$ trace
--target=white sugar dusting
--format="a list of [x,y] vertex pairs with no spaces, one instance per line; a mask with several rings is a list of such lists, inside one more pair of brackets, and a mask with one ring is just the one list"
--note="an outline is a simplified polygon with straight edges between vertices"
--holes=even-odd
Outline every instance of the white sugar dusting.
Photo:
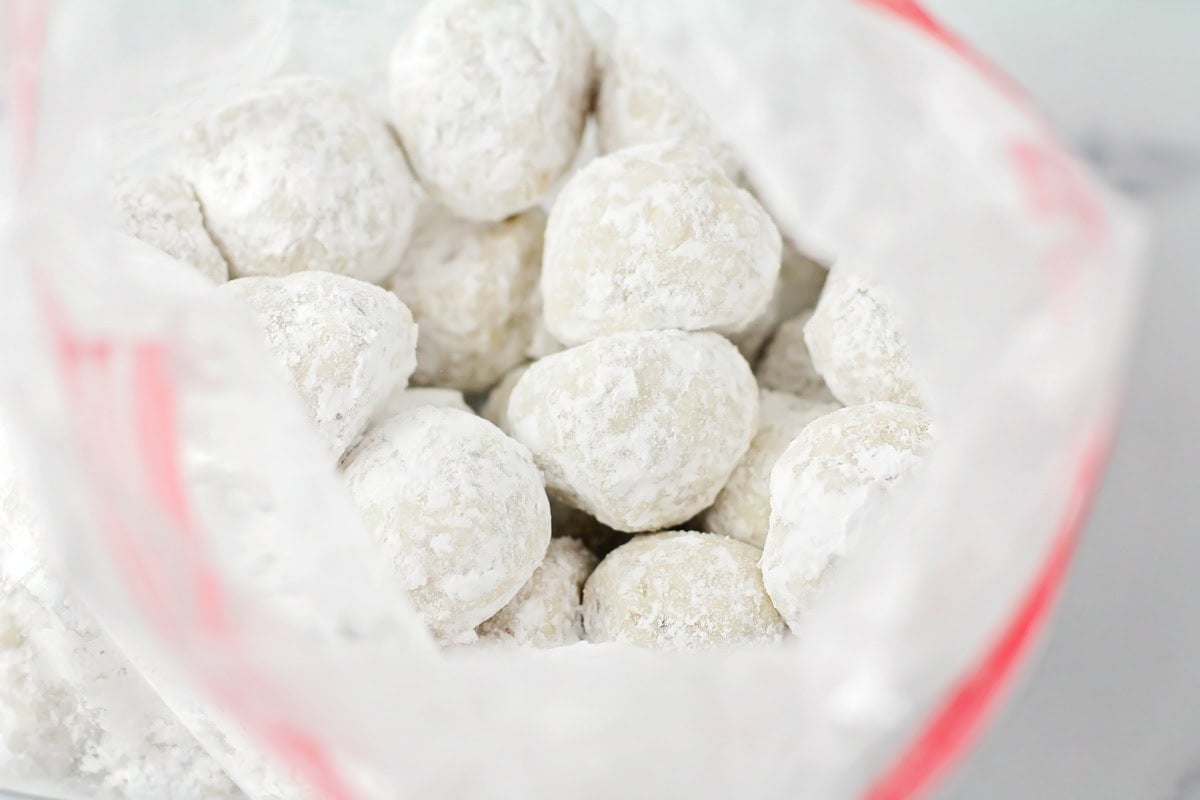
[[776,607],[792,627],[800,623],[811,596],[826,571],[836,565],[837,560],[859,546],[864,536],[882,532],[863,530],[862,520],[868,511],[878,511],[897,492],[922,461],[934,441],[929,416],[919,409],[888,402],[876,402],[840,409],[810,422],[777,460],[770,479],[771,517],[761,565],[765,584]]
[[229,279],[229,267],[205,228],[199,204],[190,186],[179,176],[164,174],[148,176],[129,175],[113,178],[110,189],[120,228],[126,233],[191,266],[214,283],[222,283]]
[[417,206],[416,186],[401,151],[384,122],[362,100],[324,79],[304,76],[275,79],[223,109],[187,133],[181,148],[179,169],[191,183],[202,207],[206,225],[226,258],[233,276],[281,275],[304,270],[325,270],[375,282],[390,273],[409,239]]
[[592,93],[594,70],[591,42],[571,3],[554,0],[434,0],[423,7],[399,41],[391,57],[389,80],[393,121],[416,174],[433,199],[462,218],[495,222],[535,206],[572,164],[578,150]]
[[395,387],[403,387],[414,368],[417,329],[407,308],[394,295],[374,285],[328,272],[303,272],[280,278],[262,277],[235,279],[220,289],[241,298],[256,315],[270,350],[284,367],[335,459],[354,441]]
[[805,327],[812,316],[812,311],[807,311],[781,324],[764,352],[754,372],[761,386],[822,402],[837,402],[815,368],[804,335]]
[[535,296],[541,264],[545,214],[538,208],[498,223],[472,223],[442,215],[429,215],[418,230],[396,273],[389,279],[389,288],[410,308],[420,329],[413,382],[477,392],[495,384],[507,370],[524,360],[534,334],[539,307]]
[[840,407],[835,403],[811,400],[784,393],[764,389],[760,391],[759,427],[749,449],[703,518],[705,530],[727,535],[761,548],[766,539],[770,514],[769,486],[771,471],[779,457],[808,423]]
[[564,343],[576,344],[621,331],[669,329],[712,330],[727,334],[743,331],[765,310],[771,299],[780,267],[781,238],[771,219],[753,197],[730,180],[705,150],[679,140],[629,148],[592,161],[570,179],[551,211],[547,225],[541,289],[548,332]]
[[898,329],[886,298],[880,290],[841,264],[831,271],[817,306],[805,327],[804,336],[814,366],[836,398],[847,405],[886,401],[915,406],[921,405],[921,396],[907,346]]
[[481,638],[512,644],[546,648],[564,646],[581,641],[583,637],[581,592],[584,582],[598,563],[598,559],[580,540],[571,538],[553,538],[550,543],[545,558],[528,581],[511,601],[495,615],[479,626],[478,633]]
[[631,532],[659,529],[686,521],[711,503],[748,447],[757,427],[757,389],[746,361],[729,342],[716,334],[656,331],[612,335],[553,355],[531,365],[515,386],[508,405],[508,420],[514,436],[531,450],[553,493],[561,500],[586,511],[613,529]]
[[622,642],[654,649],[695,651],[777,643],[785,634],[785,625],[768,598],[757,565],[761,551],[747,544],[718,534],[679,531],[640,536],[610,553],[589,577],[584,590],[584,627],[589,642]]
[[366,526],[379,543],[381,555],[391,564],[399,581],[432,631],[444,641],[460,641],[480,623],[500,610],[523,586],[543,559],[550,539],[550,512],[542,478],[527,450],[482,418],[453,409],[425,407],[389,420],[372,431],[352,452],[343,474]]

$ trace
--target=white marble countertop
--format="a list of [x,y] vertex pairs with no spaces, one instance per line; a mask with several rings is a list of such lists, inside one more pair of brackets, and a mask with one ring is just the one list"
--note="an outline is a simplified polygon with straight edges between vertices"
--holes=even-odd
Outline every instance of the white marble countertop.
[[1155,242],[1125,411],[1114,455],[1043,649],[973,752],[932,795],[940,800],[1013,800],[1200,800],[1200,623],[1200,583],[1195,576],[1200,557],[1200,189],[1200,4],[1192,0],[1090,0],[1056,3],[1027,0],[928,0],[924,3],[1022,82],[1072,141],[1109,179],[1139,199],[1151,213]]

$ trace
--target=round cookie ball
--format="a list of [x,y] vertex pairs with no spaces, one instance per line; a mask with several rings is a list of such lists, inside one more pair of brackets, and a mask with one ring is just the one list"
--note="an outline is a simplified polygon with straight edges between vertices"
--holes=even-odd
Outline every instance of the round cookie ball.
[[757,388],[748,366],[732,344],[716,334],[673,331],[617,333],[548,357],[531,365],[519,380],[509,400],[508,419],[514,437],[526,445],[545,474],[549,490],[561,501],[588,512],[602,523],[622,532],[652,531],[683,522],[710,505],[749,446],[757,425]]
[[390,278],[388,286],[410,308],[420,328],[414,382],[477,392],[496,383],[504,373],[523,360],[535,329],[536,292],[541,260],[545,217],[539,208],[497,223],[472,223],[441,215],[418,230],[396,273]]
[[834,396],[846,406],[879,401],[887,401],[914,406],[923,405],[906,343],[898,330],[887,300],[878,288],[843,267],[835,267],[831,272],[812,317],[804,327],[804,336],[812,363]]
[[112,200],[118,216],[118,226],[126,233],[191,266],[214,283],[223,283],[229,279],[229,267],[205,228],[199,204],[191,188],[183,179],[173,175],[123,176],[114,179],[110,187]]
[[598,141],[602,153],[611,153],[628,147],[681,138],[707,149],[731,178],[738,180],[741,170],[733,151],[718,135],[709,116],[654,59],[649,52],[625,35],[617,33],[602,60],[600,82],[596,102],[596,114]]
[[860,526],[864,510],[882,508],[920,464],[933,442],[929,416],[919,409],[885,401],[840,409],[810,422],[777,460],[770,479],[771,516],[761,564],[765,585],[779,613],[794,627],[802,617],[810,596],[824,574],[843,556],[858,546],[865,535],[879,535]]
[[653,649],[681,651],[724,649],[771,643],[781,640],[786,628],[767,595],[758,569],[759,549],[722,535],[687,531],[674,531],[638,537],[608,554],[585,584],[583,595],[584,629],[589,642],[622,642]]
[[572,3],[555,0],[432,0],[421,9],[394,49],[390,62],[389,81],[393,121],[415,173],[432,198],[461,218],[495,222],[534,206],[569,168],[577,152],[591,100],[594,68],[591,43]]
[[552,210],[547,224],[541,285],[546,325],[551,335],[570,346],[617,332],[660,329],[711,330],[724,334],[738,333],[754,322],[770,302],[780,267],[780,234],[764,210],[748,192],[737,187],[703,148],[677,140],[628,148],[592,161],[571,178]]
[[760,391],[759,427],[749,449],[710,508],[704,513],[705,530],[730,536],[761,548],[766,538],[771,510],[769,488],[771,471],[779,457],[808,423],[839,408],[835,403],[824,403],[764,389]]
[[507,417],[509,403],[512,393],[520,379],[528,368],[530,364],[523,364],[509,371],[489,392],[480,412],[483,417],[507,433],[512,432]]
[[267,346],[287,371],[316,426],[335,458],[341,455],[363,430],[372,416],[395,388],[403,386],[415,367],[417,329],[407,308],[391,293],[379,287],[344,276],[323,272],[303,272],[279,278],[261,277],[234,279],[219,289],[240,298],[253,311],[265,335]]
[[832,403],[836,402],[834,397],[815,368],[804,337],[804,330],[813,312],[807,311],[779,326],[756,367],[755,373],[761,386],[822,402]]
[[454,409],[426,407],[394,418],[373,429],[354,450],[344,469],[345,480],[367,527],[377,539],[416,608],[436,636],[443,641],[457,641],[506,605],[529,579],[545,555],[550,538],[550,512],[542,478],[526,449],[484,420]]
[[210,233],[226,257],[233,276],[277,276],[305,270],[324,270],[374,282],[389,275],[408,242],[417,206],[416,186],[402,153],[385,124],[362,100],[323,79],[305,76],[274,79],[200,123],[184,139],[180,169],[195,189]]
[[581,593],[583,584],[599,560],[580,540],[568,538],[553,538],[550,543],[543,561],[513,599],[495,615],[481,624],[477,631],[481,638],[540,648],[549,648],[570,645],[583,639]]

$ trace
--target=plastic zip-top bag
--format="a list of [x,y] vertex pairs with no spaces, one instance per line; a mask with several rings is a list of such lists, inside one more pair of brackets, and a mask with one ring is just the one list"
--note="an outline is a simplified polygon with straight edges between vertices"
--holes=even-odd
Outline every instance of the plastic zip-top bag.
[[[612,0],[584,10],[601,45],[612,22],[636,36],[712,116],[785,235],[818,257],[848,263],[887,290],[939,429],[938,445],[902,500],[861,523],[887,533],[838,562],[795,635],[777,649],[673,656],[602,644],[547,650],[438,649],[384,570],[311,424],[245,311],[170,256],[113,232],[102,199],[107,174],[163,164],[181,131],[237,92],[277,73],[318,73],[382,102],[387,56],[416,0],[168,3],[19,1],[6,7],[12,204],[5,217],[0,323],[5,431],[21,473],[5,477],[0,673],[9,679],[0,712],[0,784],[61,796],[298,797],[911,797],[965,747],[1043,621],[1108,449],[1139,282],[1141,231],[1135,215],[1065,152],[1022,96],[908,0],[717,0],[704,6]],[[36,739],[27,715],[61,721],[61,736]]]

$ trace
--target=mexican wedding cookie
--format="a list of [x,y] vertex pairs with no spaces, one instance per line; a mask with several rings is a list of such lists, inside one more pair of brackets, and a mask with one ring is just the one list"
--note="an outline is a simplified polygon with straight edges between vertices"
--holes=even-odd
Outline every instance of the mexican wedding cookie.
[[417,329],[407,308],[394,295],[376,286],[344,276],[323,272],[304,272],[280,278],[262,277],[234,279],[220,289],[241,298],[256,315],[270,350],[284,367],[335,459],[349,446],[396,387],[402,386],[414,369]]
[[887,402],[877,402],[841,409],[810,422],[780,456],[772,472],[770,482],[771,517],[761,565],[766,588],[775,606],[792,627],[802,618],[809,597],[826,571],[858,544],[863,534],[863,516],[875,517],[922,461],[933,442],[929,417],[920,409]]
[[824,402],[834,402],[834,397],[815,368],[804,337],[805,327],[812,316],[812,311],[807,311],[779,326],[756,367],[755,372],[761,386]]
[[719,534],[675,531],[638,537],[607,555],[585,584],[583,596],[584,629],[589,642],[623,642],[647,648],[682,651],[720,649],[777,642],[784,636],[785,625],[766,593],[758,567],[759,549]]
[[432,0],[420,11],[393,50],[389,71],[392,115],[398,133],[418,179],[433,199],[461,218],[495,222],[535,206],[572,164],[579,146],[592,94],[593,58],[590,40],[572,4],[561,0]]
[[439,639],[452,643],[470,637],[476,626],[502,609],[524,586],[544,557],[551,535],[550,512],[542,477],[526,449],[484,419],[448,408],[423,408],[394,418],[373,429],[353,450],[344,469],[345,480],[367,527],[378,541],[418,612]]
[[335,85],[311,76],[275,79],[213,115],[188,133],[182,149],[181,168],[199,198],[209,231],[225,255],[233,276],[283,275],[304,270],[324,270],[376,282],[391,272],[409,239],[417,205],[415,184],[401,151],[382,120],[364,102]]
[[508,421],[513,436],[528,447],[544,472],[549,490],[558,498],[619,531],[634,532],[656,530],[683,522],[710,505],[747,449],[757,427],[757,389],[749,367],[733,345],[717,334],[671,331],[614,334],[548,357],[531,365],[518,382],[508,402]]
[[535,329],[536,293],[541,264],[545,216],[539,208],[497,223],[472,223],[445,216],[432,219],[417,232],[396,273],[391,277],[389,287],[410,308],[420,328],[414,382],[472,391],[483,390],[496,383],[508,370],[523,361]]
[[482,638],[541,648],[564,646],[580,641],[583,637],[582,625],[581,592],[585,580],[595,567],[598,559],[581,541],[571,538],[553,538],[550,543],[543,561],[513,599],[495,615],[480,625],[477,632]]
[[804,328],[804,337],[813,365],[837,400],[847,405],[886,401],[915,406],[921,405],[921,398],[907,345],[900,333],[887,301],[879,289],[840,265],[831,271],[815,310]]
[[120,228],[126,233],[189,265],[214,283],[223,283],[229,279],[228,265],[207,232],[198,202],[190,186],[178,176],[159,175],[155,176],[124,176],[113,180],[110,189]]
[[734,335],[752,324],[769,305],[780,268],[781,236],[766,212],[750,194],[734,184],[705,150],[679,140],[633,147],[593,160],[570,179],[551,211],[547,225],[541,286],[547,330],[565,344],[577,344],[616,332],[659,329],[710,330]]
[[740,174],[740,167],[731,149],[719,138],[708,115],[653,58],[649,53],[626,35],[618,32],[603,59],[596,109],[598,141],[602,153],[611,153],[631,146],[673,139],[683,139],[708,150],[732,179]]
[[809,422],[839,408],[837,404],[803,399],[789,394],[765,390],[760,390],[759,427],[749,449],[704,517],[705,529],[727,535],[761,548],[766,538],[770,514],[769,486],[771,471],[779,457]]

